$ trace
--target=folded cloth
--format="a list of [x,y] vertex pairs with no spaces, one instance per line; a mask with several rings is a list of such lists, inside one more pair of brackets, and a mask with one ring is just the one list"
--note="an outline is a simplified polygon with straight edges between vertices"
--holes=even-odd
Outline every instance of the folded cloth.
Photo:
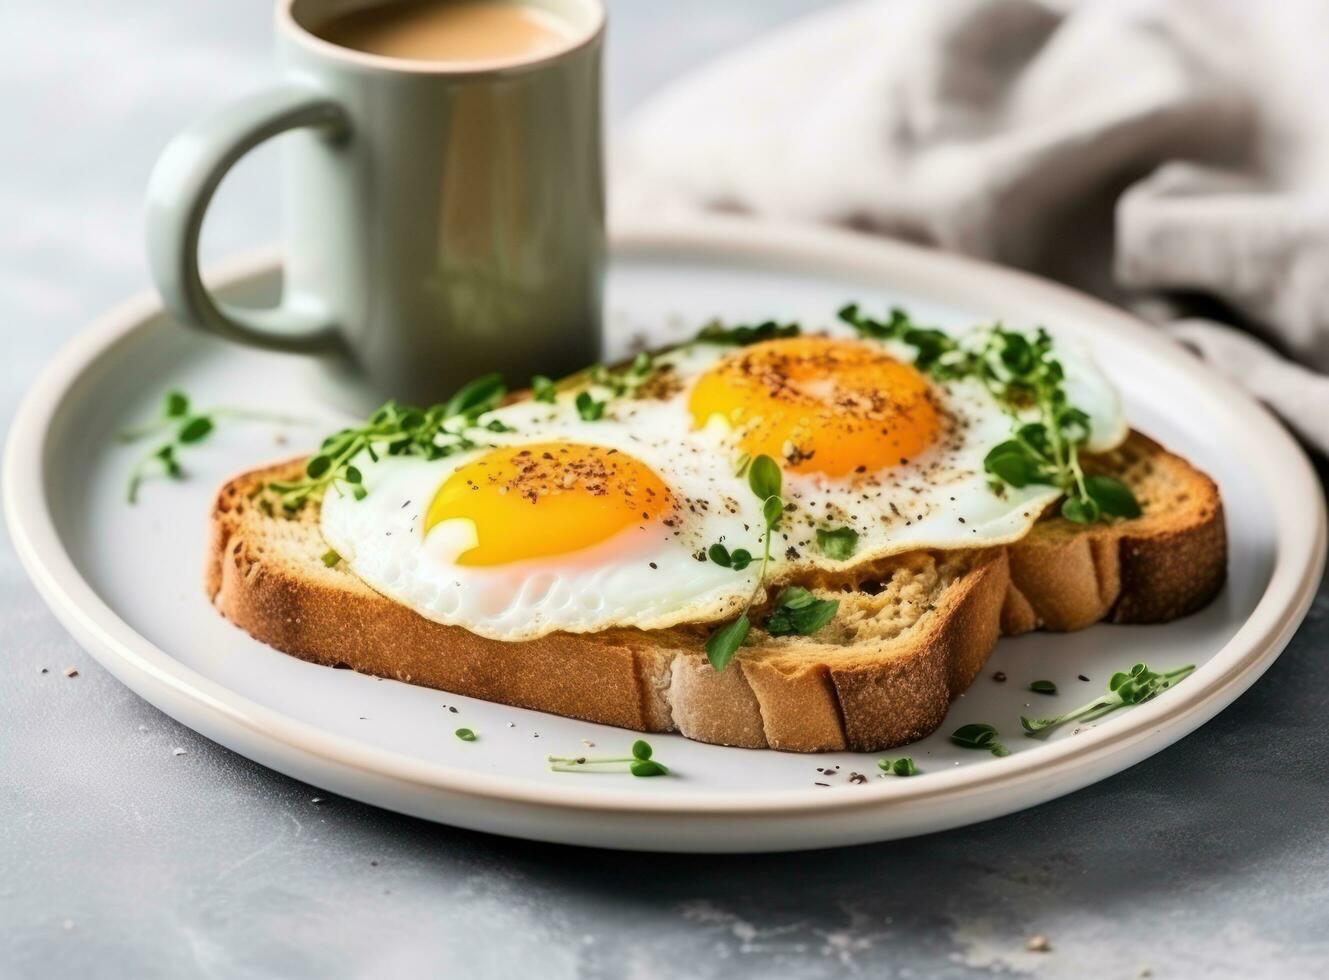
[[[1100,0],[1069,5],[1033,0],[868,0],[842,4],[792,24],[679,80],[638,111],[614,147],[612,201],[615,212],[716,208],[842,224],[919,241],[1041,272],[1129,306],[1167,294],[1178,336],[1287,417],[1308,441],[1329,449],[1329,212],[1328,172],[1329,122],[1317,103],[1329,80],[1329,5],[1320,0],[1252,4],[1241,0]],[[1176,296],[1203,296],[1204,323]],[[1223,320],[1255,329],[1268,344],[1234,332]],[[1279,351],[1301,359],[1307,368],[1290,366]]]

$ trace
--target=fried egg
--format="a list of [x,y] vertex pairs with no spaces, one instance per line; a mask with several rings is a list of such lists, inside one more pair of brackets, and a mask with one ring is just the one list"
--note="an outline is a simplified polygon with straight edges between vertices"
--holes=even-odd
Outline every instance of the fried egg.
[[[572,385],[551,403],[523,400],[484,416],[503,425],[467,431],[473,447],[436,460],[397,456],[358,457],[366,496],[328,492],[320,512],[324,537],[362,580],[429,619],[507,641],[625,626],[647,629],[724,619],[746,606],[752,596],[813,569],[841,569],[909,550],[987,547],[1019,539],[1060,494],[1048,485],[993,489],[983,458],[1018,425],[977,379],[936,382],[910,364],[908,348],[834,333],[778,339],[739,348],[696,342],[659,356],[650,382],[625,395],[592,385]],[[1127,430],[1116,394],[1091,360],[1064,342],[1057,343],[1068,399],[1090,417],[1088,448],[1101,452],[1121,442]],[[781,464],[785,507],[762,578],[764,518],[741,465],[761,453]],[[847,527],[857,532],[857,547],[848,558],[831,557],[818,548],[817,531]],[[745,567],[726,567],[706,557],[716,543],[755,556]],[[582,390],[606,404],[599,419],[584,418],[575,399]]]

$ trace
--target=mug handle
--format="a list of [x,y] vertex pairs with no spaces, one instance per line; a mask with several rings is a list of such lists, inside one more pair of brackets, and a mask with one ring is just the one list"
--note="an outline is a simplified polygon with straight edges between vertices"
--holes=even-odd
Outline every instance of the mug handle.
[[270,350],[307,353],[332,350],[340,346],[340,336],[329,312],[314,297],[284,298],[279,305],[266,309],[240,308],[214,299],[203,284],[198,263],[198,244],[206,210],[224,175],[242,156],[261,143],[288,130],[305,127],[324,129],[331,138],[342,136],[350,129],[346,111],[328,96],[308,86],[283,84],[247,97],[179,133],[165,148],[150,177],[147,195],[147,244],[152,277],[169,311],[185,324],[231,340]]

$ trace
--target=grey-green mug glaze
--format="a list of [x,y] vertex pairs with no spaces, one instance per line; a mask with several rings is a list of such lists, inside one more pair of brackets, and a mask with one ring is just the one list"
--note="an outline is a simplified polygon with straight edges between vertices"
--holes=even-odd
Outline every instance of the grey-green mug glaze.
[[[222,337],[268,349],[316,354],[329,393],[344,406],[361,410],[386,398],[432,404],[474,376],[500,369],[512,384],[525,384],[532,374],[561,375],[595,362],[600,354],[602,277],[605,251],[600,79],[604,10],[601,0],[524,0],[563,18],[575,35],[567,47],[545,57],[484,62],[420,62],[371,55],[329,44],[307,29],[327,18],[383,0],[278,0],[275,17],[283,79],[179,134],[163,152],[149,183],[147,214],[148,248],[154,280],[171,312],[184,323]],[[279,306],[266,310],[238,309],[212,297],[199,277],[198,237],[210,198],[226,172],[248,149],[284,132],[285,285]]]

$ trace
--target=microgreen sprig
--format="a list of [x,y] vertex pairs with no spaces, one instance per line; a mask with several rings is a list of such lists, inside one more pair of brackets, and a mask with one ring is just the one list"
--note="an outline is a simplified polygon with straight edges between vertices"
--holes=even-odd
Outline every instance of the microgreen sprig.
[[879,321],[862,314],[854,303],[839,310],[839,317],[866,338],[898,341],[914,348],[916,366],[939,379],[977,378],[1016,423],[1014,436],[989,450],[983,464],[998,486],[1052,485],[1063,493],[1061,514],[1075,523],[1091,523],[1106,517],[1132,518],[1141,515],[1140,505],[1126,484],[1109,476],[1085,474],[1079,456],[1090,435],[1090,419],[1085,412],[1067,403],[1064,368],[1054,356],[1052,336],[1041,327],[1031,336],[996,324],[956,338],[936,329],[918,327],[902,309],[892,309],[888,321]]
[[1148,701],[1188,676],[1195,670],[1194,664],[1159,673],[1151,670],[1143,663],[1137,663],[1127,672],[1117,672],[1110,678],[1108,694],[1076,709],[1055,717],[1040,719],[1021,717],[1021,723],[1027,737],[1042,737],[1055,728],[1073,721],[1090,722],[1120,708]]
[[579,417],[584,421],[599,421],[603,416],[608,401],[596,400],[588,390],[583,390],[577,394],[574,404]]
[[537,402],[554,403],[560,390],[573,389],[586,384],[607,392],[607,397],[599,398],[588,388],[580,389],[574,399],[574,407],[582,421],[599,421],[603,416],[610,399],[632,396],[654,376],[659,368],[650,352],[640,352],[628,364],[620,368],[612,368],[603,364],[598,364],[557,381],[542,375],[534,376],[531,381],[532,397]]
[[[736,619],[717,628],[706,641],[705,648],[709,660],[715,671],[723,671],[747,638],[751,627],[750,611],[764,584],[771,557],[771,539],[783,520],[785,503],[782,497],[782,475],[777,463],[769,455],[762,454],[743,460],[739,469],[746,472],[751,492],[762,502],[763,528],[761,564],[756,583],[742,611]],[[834,617],[839,601],[818,599],[806,589],[791,585],[781,592],[764,627],[772,635],[810,635],[825,626]],[[744,569],[753,558],[743,549],[730,553],[720,545],[713,545],[707,555],[718,564],[734,567],[735,556],[740,556]]]
[[716,542],[709,547],[706,553],[709,560],[723,567],[731,568],[736,571],[743,571],[752,563],[753,557],[747,549],[740,548],[729,551],[723,543]]
[[903,757],[895,760],[883,759],[878,760],[877,766],[883,773],[903,777],[916,776],[919,772],[912,757]]
[[183,479],[184,471],[179,461],[179,453],[182,448],[202,442],[215,431],[219,420],[225,418],[286,424],[300,424],[303,420],[279,414],[236,408],[218,407],[202,411],[194,409],[188,395],[174,388],[163,395],[157,420],[120,431],[117,436],[119,442],[130,443],[152,436],[169,434],[166,439],[137,461],[130,473],[127,485],[127,501],[135,505],[142,482],[154,467],[172,479]]
[[816,533],[816,540],[819,550],[828,557],[837,560],[843,561],[851,558],[857,549],[859,535],[857,531],[847,526],[832,528],[817,528]]
[[798,635],[806,636],[816,633],[831,621],[838,609],[838,600],[819,600],[808,589],[798,586],[787,586],[778,596],[774,607],[765,624],[766,631],[773,636]]
[[[438,459],[477,445],[466,433],[478,427],[481,416],[497,407],[506,393],[501,376],[495,373],[477,379],[464,386],[446,402],[422,409],[390,401],[378,409],[365,424],[344,429],[325,439],[318,452],[307,461],[303,478],[291,481],[276,481],[268,484],[287,511],[295,511],[307,501],[319,499],[330,487],[341,493],[347,487],[358,500],[366,495],[362,474],[352,461],[363,451],[374,462],[382,456],[415,456],[427,459]],[[492,431],[511,431],[506,425],[490,423]]]
[[547,403],[555,403],[557,394],[557,385],[550,377],[542,375],[534,375],[531,380],[532,397],[536,402]]
[[714,320],[703,327],[694,339],[699,342],[728,346],[747,346],[764,341],[798,336],[802,333],[800,325],[792,322],[783,324],[770,320],[753,325],[725,326],[720,320]]
[[644,778],[667,775],[669,771],[667,767],[652,758],[653,750],[647,742],[639,739],[632,744],[630,757],[566,757],[550,755],[546,758],[552,771],[563,772],[613,773],[625,771],[636,777]]
[[590,369],[589,377],[592,384],[606,389],[615,397],[622,397],[630,395],[649,381],[657,368],[653,355],[644,351],[637,354],[628,365],[620,369],[615,369],[602,365],[596,365]]
[[771,537],[783,517],[784,502],[780,496],[782,488],[782,475],[778,465],[769,455],[761,454],[752,458],[747,467],[748,482],[751,490],[762,503],[764,524],[761,566],[753,591],[739,616],[731,622],[720,627],[711,634],[705,645],[708,658],[715,671],[723,671],[748,635],[751,625],[748,613],[762,587],[769,562]]
[[982,723],[972,723],[960,727],[951,734],[950,739],[952,743],[962,748],[987,751],[998,757],[1008,756],[1010,752],[1000,740],[1000,734],[993,726]]

